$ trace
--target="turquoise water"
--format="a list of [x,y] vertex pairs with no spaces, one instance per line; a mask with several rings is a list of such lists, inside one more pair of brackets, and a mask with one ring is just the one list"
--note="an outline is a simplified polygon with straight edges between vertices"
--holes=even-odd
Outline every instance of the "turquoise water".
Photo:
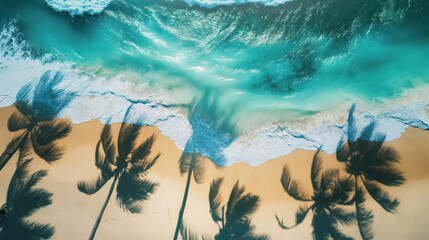
[[[209,0],[203,1],[80,0],[76,1],[45,0],[3,0],[0,4],[0,23],[3,27],[0,38],[0,106],[13,104],[15,94],[24,83],[37,82],[46,71],[61,71],[65,76],[60,88],[76,97],[60,117],[69,117],[76,123],[96,118],[103,122],[113,116],[114,121],[121,121],[125,110],[132,104],[136,123],[156,126],[181,148],[191,152],[201,152],[223,166],[243,160],[255,166],[269,159],[284,155],[298,148],[315,149],[322,146],[322,150],[329,153],[335,152],[347,126],[344,122],[351,104],[357,104],[356,121],[357,129],[362,129],[371,119],[377,122],[377,133],[387,135],[386,140],[396,139],[409,125],[429,130],[429,120],[426,113],[429,100],[426,93],[429,81],[429,2],[425,0],[323,0],[272,1],[259,1],[265,4]],[[402,104],[391,102],[409,95],[411,102]],[[420,91],[420,98],[408,94]]]
[[15,19],[24,38],[40,53],[50,53],[62,60],[77,63],[92,69],[102,68],[112,72],[129,72],[138,73],[140,77],[136,82],[148,82],[154,89],[164,89],[179,103],[187,103],[207,90],[217,95],[219,109],[232,108],[237,122],[243,127],[250,127],[269,121],[291,121],[323,111],[331,110],[339,105],[362,101],[376,101],[380,99],[392,98],[408,89],[429,82],[429,29],[429,3],[423,0],[399,1],[349,0],[321,1],[298,0],[276,6],[266,6],[258,4],[248,4],[207,8],[187,5],[183,2],[120,0],[114,1],[100,14],[71,16],[66,12],[55,12],[42,0],[29,1],[7,1],[2,3],[1,20],[4,24]]

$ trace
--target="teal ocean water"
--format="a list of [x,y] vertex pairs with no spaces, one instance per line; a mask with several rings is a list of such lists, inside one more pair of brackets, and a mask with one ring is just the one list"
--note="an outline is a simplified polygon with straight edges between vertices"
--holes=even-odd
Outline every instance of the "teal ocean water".
[[[241,160],[257,165],[268,159],[288,153],[297,148],[313,149],[323,145],[327,152],[335,152],[337,139],[343,135],[343,126],[348,107],[355,103],[361,111],[356,115],[363,125],[370,119],[378,119],[380,132],[387,134],[390,140],[397,138],[408,125],[428,129],[427,98],[411,97],[412,101],[403,104],[394,101],[420,91],[424,97],[429,80],[429,2],[425,0],[314,0],[239,2],[227,1],[159,1],[119,0],[107,1],[3,0],[0,4],[0,20],[2,25],[0,79],[6,86],[1,93],[6,99],[3,104],[12,103],[16,92],[25,83],[35,81],[46,71],[63,71],[66,79],[60,87],[79,95],[72,108],[63,114],[78,123],[94,118],[104,121],[109,117],[122,114],[130,103],[135,104],[136,115],[145,115],[138,120],[141,124],[157,126],[183,149],[191,142],[195,149],[215,159],[219,164],[228,165]],[[323,139],[332,139],[332,143],[323,143]]]

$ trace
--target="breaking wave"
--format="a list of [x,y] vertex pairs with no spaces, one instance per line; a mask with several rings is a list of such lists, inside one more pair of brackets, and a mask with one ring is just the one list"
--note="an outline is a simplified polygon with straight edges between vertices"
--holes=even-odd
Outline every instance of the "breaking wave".
[[[147,84],[135,84],[128,80],[134,75],[126,72],[109,75],[75,63],[57,60],[49,55],[37,55],[32,52],[14,24],[9,24],[2,29],[0,36],[0,80],[2,84],[0,106],[5,107],[14,103],[16,94],[22,86],[28,83],[36,84],[46,72],[53,72],[61,71],[64,76],[63,81],[56,86],[66,93],[72,91],[75,97],[66,109],[62,111],[60,117],[69,118],[75,123],[79,123],[97,119],[104,123],[109,119],[113,122],[122,122],[127,107],[132,106],[132,110],[126,119],[131,122],[158,127],[162,133],[175,141],[179,148],[184,149],[187,141],[192,137],[197,151],[213,159],[217,164],[227,166],[237,162],[246,162],[252,165],[258,165],[270,159],[285,155],[296,149],[321,149],[330,154],[337,150],[338,142],[346,135],[348,108],[340,108],[333,111],[320,113],[307,117],[292,124],[279,122],[270,123],[247,130],[229,131],[228,126],[233,126],[235,122],[224,115],[222,123],[212,121],[211,114],[223,114],[214,103],[209,93],[188,106],[177,105],[161,92],[155,91]],[[387,134],[385,141],[397,139],[405,129],[411,126],[429,130],[429,119],[426,113],[429,102],[428,86],[424,84],[406,92],[392,100],[381,100],[374,104],[358,104],[356,108],[354,127],[358,133],[371,121],[375,121],[375,133],[380,134]],[[199,104],[208,107],[195,114],[190,114]]]
[[63,12],[68,12],[72,15],[81,15],[85,13],[92,14],[98,14],[102,12],[110,3],[113,0],[46,0],[46,3],[56,11]]

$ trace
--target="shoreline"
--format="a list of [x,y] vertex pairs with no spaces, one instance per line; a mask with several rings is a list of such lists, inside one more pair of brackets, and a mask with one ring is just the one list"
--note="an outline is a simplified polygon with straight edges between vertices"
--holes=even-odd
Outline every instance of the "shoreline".
[[[223,198],[225,199],[237,179],[246,190],[261,197],[260,207],[252,216],[252,223],[256,227],[255,232],[269,234],[272,239],[290,238],[295,239],[309,239],[311,232],[309,216],[298,228],[290,230],[281,230],[273,216],[277,214],[288,223],[292,223],[295,212],[300,204],[283,191],[280,181],[281,170],[286,163],[293,171],[293,175],[308,188],[311,162],[315,151],[305,150],[296,150],[288,155],[269,160],[258,166],[253,166],[243,162],[234,164],[228,167],[220,167],[204,156],[205,174],[204,183],[198,184],[192,181],[184,221],[190,228],[197,232],[215,235],[217,227],[210,217],[208,199],[209,184],[215,177],[224,177]],[[103,201],[107,194],[109,183],[94,195],[88,196],[78,191],[76,185],[79,180],[89,180],[95,178],[97,171],[94,165],[94,150],[104,124],[92,119],[89,123],[74,124],[69,136],[59,141],[59,145],[66,146],[64,157],[50,165],[36,156],[31,164],[32,170],[49,169],[49,175],[38,185],[54,193],[52,205],[42,209],[30,218],[44,223],[50,223],[56,226],[56,232],[52,239],[83,239],[88,236]],[[161,134],[157,127],[143,127],[140,139],[144,139],[152,134],[157,136],[152,153],[160,151],[162,155],[148,175],[151,180],[159,183],[159,187],[144,205],[143,212],[139,214],[128,214],[117,205],[114,195],[108,206],[97,234],[98,239],[135,239],[143,237],[150,239],[172,239],[187,177],[179,174],[178,161],[182,152],[171,139]],[[387,239],[403,239],[414,235],[416,240],[429,235],[429,230],[421,225],[429,222],[429,218],[425,213],[429,212],[429,207],[422,203],[429,200],[429,194],[423,192],[429,182],[429,131],[409,127],[400,138],[386,144],[395,148],[402,158],[401,168],[404,172],[407,182],[403,187],[388,189],[391,194],[399,197],[402,202],[395,215],[384,212],[380,207],[371,203],[375,216],[374,225],[375,237],[383,235]],[[6,122],[14,107],[0,108],[0,122],[2,137],[0,145],[2,151],[14,134],[6,130]],[[15,155],[0,173],[0,189],[6,189],[15,167],[16,159]],[[356,225],[343,231],[349,235],[357,237]],[[335,154],[322,153],[322,157],[328,161],[335,161]],[[409,231],[392,231],[398,224]],[[4,202],[5,192],[1,191],[0,202]],[[117,132],[119,124],[114,124],[113,133]],[[149,229],[162,229],[162,231],[146,231]],[[418,199],[412,196],[419,194]]]
[[[429,0],[396,1],[223,0],[133,1],[92,0],[2,0],[0,38],[0,240],[31,239],[85,240],[97,226],[96,240],[136,239],[163,240],[173,239],[181,222],[189,234],[176,240],[238,240],[379,239],[384,240],[429,239],[429,69],[427,65],[429,54]],[[17,106],[24,117],[15,115]]]
[[[122,122],[124,110],[133,103],[137,114],[142,114],[143,120],[138,123],[142,125],[157,126],[163,134],[174,140],[179,147],[183,148],[193,131],[186,113],[186,109],[178,108],[168,95],[156,90],[147,87],[147,82],[138,84],[133,80],[128,79],[127,73],[107,74],[99,74],[94,70],[82,68],[82,65],[74,65],[70,63],[57,61],[46,55],[41,58],[33,58],[30,52],[25,51],[26,42],[21,43],[15,35],[20,34],[18,28],[12,24],[4,27],[2,33],[8,41],[17,42],[14,46],[5,45],[7,50],[19,49],[21,54],[3,59],[11,64],[4,71],[4,77],[13,76],[15,81],[5,81],[4,93],[0,91],[0,95],[4,95],[0,103],[0,107],[13,104],[15,100],[15,95],[24,84],[37,82],[46,71],[61,71],[64,77],[56,88],[64,93],[74,96],[73,100],[60,115],[61,118],[69,118],[75,123],[82,123],[95,119],[105,122],[112,116],[112,122]],[[273,159],[289,154],[296,149],[315,149],[321,146],[325,147],[324,152],[331,153],[335,152],[338,140],[344,135],[343,125],[352,102],[356,102],[353,98],[348,101],[340,103],[338,108],[303,118],[297,123],[287,124],[287,120],[276,122],[277,114],[272,118],[260,117],[254,113],[248,118],[260,118],[256,122],[270,122],[262,125],[249,123],[249,128],[240,129],[243,133],[231,143],[228,138],[224,137],[223,131],[214,130],[210,132],[213,136],[199,139],[199,143],[206,143],[201,152],[215,160],[221,165],[229,166],[244,159],[251,165],[258,165],[269,159]],[[429,85],[417,79],[414,84],[414,88],[400,90],[403,92],[390,99],[362,99],[358,102],[359,126],[365,126],[368,119],[375,119],[382,128],[377,131],[388,133],[387,140],[394,140],[401,136],[404,130],[411,126],[429,130],[428,108],[429,100],[427,93]],[[211,146],[219,142],[224,148],[226,157],[230,161],[224,162],[210,151]],[[201,119],[197,119],[201,128],[201,136],[205,136],[212,125]],[[24,65],[23,75],[16,75],[15,69],[21,69]],[[188,94],[184,88],[179,90],[182,96]],[[139,116],[129,121],[136,122]],[[212,109],[206,109],[210,115]],[[263,116],[269,114],[261,112]],[[216,117],[221,118],[226,115]]]

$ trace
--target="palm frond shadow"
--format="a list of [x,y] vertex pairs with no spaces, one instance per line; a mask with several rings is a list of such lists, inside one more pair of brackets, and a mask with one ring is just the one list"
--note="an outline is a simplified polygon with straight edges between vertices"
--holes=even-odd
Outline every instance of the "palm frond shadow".
[[47,174],[47,170],[40,170],[30,175],[28,169],[31,159],[20,159],[16,170],[10,182],[7,194],[7,201],[2,207],[0,211],[0,239],[9,240],[14,240],[18,239],[23,240],[38,240],[51,238],[55,231],[54,227],[49,224],[43,224],[30,221],[26,219],[42,208],[46,207],[52,203],[51,198],[52,194],[41,188],[36,188],[37,183],[41,181]]
[[128,110],[121,125],[116,143],[114,140],[109,122],[105,125],[102,131],[99,142],[97,144],[95,154],[95,165],[99,170],[99,174],[93,181],[82,181],[77,184],[78,189],[82,192],[89,195],[96,193],[99,190],[113,177],[113,180],[108,195],[97,219],[89,239],[93,239],[105,209],[116,185],[116,198],[119,205],[124,210],[131,213],[140,213],[142,209],[141,203],[150,198],[150,196],[156,189],[158,185],[146,177],[148,173],[160,157],[160,153],[157,153],[154,157],[150,157],[152,152],[152,148],[155,141],[155,135],[148,138],[142,143],[138,145],[137,141],[142,126],[135,124],[126,123],[127,119],[127,115],[131,109],[132,105]]
[[396,208],[400,203],[398,199],[390,197],[384,188],[391,187],[398,187],[405,183],[406,180],[402,172],[398,167],[400,160],[399,154],[392,148],[384,145],[385,135],[376,133],[376,122],[373,121],[369,124],[358,134],[356,124],[354,118],[354,105],[350,110],[349,115],[347,132],[345,138],[339,142],[336,156],[337,160],[345,165],[345,170],[354,181],[354,200],[358,223],[360,232],[363,239],[373,239],[374,235],[372,229],[373,216],[372,211],[365,208],[366,193],[386,211],[391,213],[395,213]]
[[17,110],[9,117],[7,125],[10,132],[19,132],[7,146],[5,150],[0,157],[0,172],[13,155],[29,141],[35,153],[44,160],[49,163],[59,160],[62,156],[64,149],[57,145],[56,141],[65,137],[70,133],[72,127],[69,121],[57,119],[59,114],[71,101],[76,95],[72,92],[66,92],[63,90],[57,89],[57,85],[63,80],[63,75],[59,72],[55,73],[51,78],[51,74],[48,70],[40,79],[37,85],[33,88],[31,84],[25,85],[17,94],[15,106]]
[[311,169],[311,182],[313,190],[312,194],[306,193],[301,185],[296,180],[292,179],[291,172],[286,164],[284,167],[281,178],[281,183],[286,193],[296,200],[305,202],[306,204],[299,207],[295,215],[295,222],[292,226],[288,226],[276,215],[276,219],[280,227],[284,229],[290,229],[295,227],[302,223],[310,211],[313,213],[312,225],[313,231],[313,238],[317,240],[326,239],[352,239],[339,231],[338,224],[345,226],[350,226],[356,223],[356,216],[354,212],[345,209],[342,206],[351,204],[351,194],[353,190],[353,185],[349,178],[341,178],[338,169],[329,169],[322,172],[322,159],[319,150],[313,158]]
[[208,239],[223,240],[265,240],[269,239],[267,235],[259,235],[254,233],[254,227],[251,223],[251,215],[256,211],[259,206],[260,199],[259,196],[249,193],[245,193],[245,187],[240,186],[238,180],[231,190],[226,206],[223,202],[223,198],[220,191],[224,180],[223,177],[213,180],[210,186],[209,199],[210,213],[214,222],[218,225],[219,231],[213,238],[206,235],[199,236],[183,224],[181,225],[180,234],[183,240],[196,240],[200,239],[204,240]]
[[268,239],[268,236],[264,235],[259,235],[254,233],[254,227],[251,223],[251,216],[258,209],[260,201],[260,197],[249,193],[245,193],[245,187],[239,185],[238,180],[233,187],[230,194],[226,205],[222,205],[221,201],[222,197],[220,191],[221,186],[223,182],[223,178],[213,180],[213,181],[210,187],[209,197],[210,211],[213,221],[218,224],[219,232],[215,237],[216,240],[224,240],[229,239],[233,240],[238,239],[257,239],[259,240]]

